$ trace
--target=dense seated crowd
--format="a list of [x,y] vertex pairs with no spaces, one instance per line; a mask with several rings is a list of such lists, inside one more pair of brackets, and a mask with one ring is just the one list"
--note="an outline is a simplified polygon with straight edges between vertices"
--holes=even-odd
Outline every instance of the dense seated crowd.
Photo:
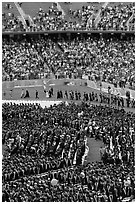
[[[134,46],[134,42],[124,40],[112,39],[98,39],[90,38],[89,36],[89,38],[81,40],[77,39],[75,39],[71,42],[61,41],[61,46],[65,52],[66,56],[67,63],[66,66],[63,62],[62,68],[64,67],[63,66],[72,68],[71,71],[76,67],[78,69],[82,70],[83,74],[90,76],[91,76],[92,79],[97,78],[101,76],[103,81],[105,81],[111,83],[115,83],[115,81],[120,81],[121,78],[123,80],[125,84],[131,82],[131,84],[135,82],[133,78],[134,78],[134,56],[133,58],[135,51]],[[126,49],[129,45],[130,49]],[[130,59],[128,58],[130,55]],[[61,58],[59,58],[62,62]]]
[[[25,168],[31,169],[31,166],[33,166],[32,159],[34,154],[35,162],[36,166],[39,166],[39,162],[41,165],[40,157],[44,163],[48,162],[51,163],[51,160],[53,160],[53,165],[54,167],[50,164],[52,168],[56,168],[60,165],[61,159],[70,158],[70,164],[73,164],[74,157],[76,152],[77,158],[76,156],[77,161],[76,164],[81,162],[85,147],[84,136],[82,132],[79,132],[75,129],[74,129],[69,117],[69,113],[67,110],[63,110],[67,112],[62,114],[63,105],[56,107],[51,107],[51,110],[46,108],[44,110],[39,106],[29,105],[12,105],[12,109],[10,104],[3,104],[3,143],[11,141],[6,145],[10,147],[9,148],[10,157],[3,161],[4,167],[3,172],[5,175],[4,180],[8,180],[10,176],[10,178],[15,179],[17,175],[9,174],[15,171],[18,175],[22,169],[22,164],[26,161]],[[7,118],[8,114],[7,110],[9,111],[10,117],[9,123],[9,127],[7,127]],[[64,120],[63,119],[64,114],[67,115],[68,119]],[[20,155],[19,160],[15,157],[16,154]],[[47,171],[50,169],[47,164]],[[15,115],[14,112],[15,108],[16,110]],[[7,167],[7,161],[9,164]],[[18,119],[18,124],[16,123]],[[16,131],[14,130],[16,126]],[[77,138],[75,137],[77,134]]]
[[33,75],[33,78],[37,78],[39,73],[43,73],[44,72],[44,68],[42,60],[40,59],[39,58],[38,52],[35,49],[34,45],[31,43],[30,43],[25,39],[21,41],[21,42],[17,40],[13,40],[7,41],[8,40],[3,40],[3,60],[2,58],[3,64],[3,77],[8,77],[8,79],[11,75],[13,79],[18,79],[22,77],[22,79],[25,75],[27,79],[29,76]]
[[[63,11],[57,8],[57,4],[53,2],[53,5],[49,8],[48,12],[43,10],[43,8],[39,8],[39,10],[36,15],[37,16],[33,16],[33,21],[34,22],[29,25],[25,26],[17,19],[17,17],[12,16],[12,19],[9,19],[9,16],[4,13],[3,14],[3,31],[33,31],[60,30],[126,30],[128,29],[128,25],[127,23],[131,16],[132,16],[134,9],[134,4],[117,4],[115,7],[108,4],[107,8],[101,7],[100,21],[96,26],[95,20],[96,12],[96,8],[94,5],[84,6],[83,5],[81,9],[74,10],[69,8],[69,19],[66,17]],[[129,26],[129,29],[133,30],[133,27]],[[10,6],[8,6],[9,12],[10,10]],[[8,13],[13,15],[15,15],[12,13]]]
[[12,79],[19,79],[22,77],[29,79],[30,76],[37,78],[41,75],[51,72],[62,75],[68,76],[73,74],[76,78],[83,75],[87,75],[90,76],[91,80],[96,80],[102,78],[102,82],[103,81],[114,84],[119,84],[120,80],[124,85],[127,85],[131,87],[135,87],[135,45],[134,38],[121,40],[114,37],[110,38],[104,38],[86,37],[81,39],[77,37],[73,39],[69,40],[63,38],[59,40],[54,40],[50,37],[42,37],[39,39],[35,39],[33,38],[29,39],[25,38],[21,40],[10,39],[10,40],[3,39],[3,56],[2,60],[3,70],[3,80],[12,75]]
[[[5,188],[3,190],[3,201],[16,202],[51,202],[115,202],[122,201],[126,197],[131,197],[131,201],[134,197],[134,185],[133,173],[134,169],[130,167],[130,168],[125,165],[116,167],[113,165],[105,165],[100,162],[98,163],[92,163],[85,166],[76,167],[72,167],[67,169],[61,169],[50,172],[44,175],[37,175],[29,177],[24,177],[16,181],[11,181],[5,184]],[[53,178],[57,179],[59,183],[54,186],[50,185]],[[7,192],[8,191],[10,192],[10,197]]]
[[[90,6],[82,7],[82,10],[78,10],[74,11],[70,9],[69,11],[70,17],[71,18],[73,18],[73,20],[70,19],[69,21],[65,18],[65,14],[64,16],[61,10],[60,12],[56,7],[52,6],[54,7],[50,8],[48,12],[43,12],[45,11],[41,8],[39,9],[38,14],[37,16],[33,17],[33,22],[35,23],[28,28],[31,31],[36,31],[55,30],[90,30],[91,26],[91,24],[89,27],[87,23],[89,19],[94,12],[95,8],[94,6]],[[92,26],[94,29],[93,25]],[[94,22],[93,23],[94,25]]]
[[[2,166],[3,192],[2,201],[18,202],[25,201],[52,201],[93,201],[97,202],[102,201],[121,201],[126,198],[134,199],[135,193],[135,162],[134,158],[135,140],[135,114],[131,112],[125,112],[123,109],[119,110],[115,108],[104,106],[90,105],[84,102],[79,104],[72,103],[68,104],[63,103],[43,109],[40,105],[28,104],[18,104],[4,103],[2,106],[2,116],[3,120],[2,127],[2,141],[3,145],[7,146],[7,154],[3,155]],[[82,160],[85,150],[85,141],[86,137],[91,137],[104,141],[105,149],[102,158],[102,162],[95,162],[82,165]]]
[[100,20],[98,26],[97,24],[97,29],[102,30],[127,30],[128,26],[127,27],[127,22],[131,16],[132,16],[133,12],[135,6],[134,3],[130,3],[132,4],[126,5],[120,4],[113,7],[111,6],[106,7],[105,10],[103,7],[101,10]]
[[[4,9],[5,9],[2,14],[2,31],[26,31],[26,29],[22,21],[13,13],[11,4],[9,3],[6,4]],[[6,9],[6,13],[5,11]]]
[[2,18],[2,30],[5,31],[26,31],[26,29],[21,20],[20,20],[16,17],[15,17],[13,13],[9,13],[7,14],[3,13]]
[[[69,23],[66,22],[64,18],[61,11],[58,11],[56,8],[52,7],[54,8],[50,8],[48,12],[44,12],[44,11],[41,7],[39,10],[37,16],[33,17],[33,22],[34,24],[29,27],[29,30],[32,31],[38,31],[53,30],[65,30],[65,26],[67,30],[69,27]],[[63,28],[64,26],[64,29]]]

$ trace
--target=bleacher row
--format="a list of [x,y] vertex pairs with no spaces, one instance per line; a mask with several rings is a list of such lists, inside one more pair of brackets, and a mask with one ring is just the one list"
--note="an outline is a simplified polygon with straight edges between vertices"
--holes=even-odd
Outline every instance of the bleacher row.
[[3,52],[2,59],[2,66],[3,70],[2,75],[4,81],[9,80],[23,80],[34,79],[47,78],[51,76],[51,74],[56,78],[74,78],[74,79],[86,77],[90,78],[91,81],[101,81],[115,85],[115,87],[129,87],[133,89],[135,88],[135,35],[126,35],[123,37],[116,35],[111,35],[109,36],[105,35],[101,37],[99,34],[93,35],[74,35],[69,39],[66,34],[62,35],[59,39],[58,36],[52,34],[47,36],[43,35],[38,36],[36,35],[31,35],[25,36],[21,35],[20,38],[16,37],[11,38],[8,36],[3,36],[2,51]]
[[123,31],[125,30],[129,30],[133,31],[135,28],[135,6],[134,2],[101,2],[67,2],[69,3],[63,2],[56,3],[50,2],[23,2],[19,3],[15,2],[16,3],[10,2],[2,2],[2,23],[3,29],[2,27],[3,32],[8,31],[31,31],[62,30],[114,30],[118,31],[119,30]]

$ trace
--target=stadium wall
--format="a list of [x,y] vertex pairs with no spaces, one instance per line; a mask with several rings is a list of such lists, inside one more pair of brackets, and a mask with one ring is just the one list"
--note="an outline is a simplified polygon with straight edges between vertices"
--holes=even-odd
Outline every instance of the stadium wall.
[[43,86],[47,84],[48,85],[63,85],[67,84],[70,85],[68,84],[72,85],[70,84],[77,86],[86,86],[87,84],[87,80],[75,79],[37,79],[33,80],[21,80],[7,81],[3,81],[2,84],[2,88],[3,90],[17,88],[32,87],[39,86]]
[[35,86],[43,86],[43,80],[41,79],[39,80],[21,80],[7,81],[3,81],[2,84],[2,90],[8,89],[19,88],[27,87],[32,86],[32,87]]
[[54,30],[50,31],[46,30],[48,31],[36,31],[30,32],[32,31],[28,32],[30,31],[18,31],[20,32],[14,31],[10,31],[12,32],[8,31],[2,32],[2,35],[23,35],[21,34],[27,35],[25,34],[30,35],[46,34],[56,34],[71,33],[84,33],[91,34],[96,33],[100,34],[101,32],[101,34],[105,33],[104,34],[108,33],[113,34],[133,34],[136,32],[134,31],[128,31],[124,30],[122,31],[106,30],[65,30],[67,31],[63,30],[65,31],[61,30],[56,30],[56,31]]

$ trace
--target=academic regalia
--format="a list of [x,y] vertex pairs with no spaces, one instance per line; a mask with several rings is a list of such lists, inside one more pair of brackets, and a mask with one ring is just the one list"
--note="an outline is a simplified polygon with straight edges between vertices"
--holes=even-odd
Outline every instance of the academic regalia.
[[38,95],[38,91],[36,89],[36,99],[39,99]]
[[24,98],[29,98],[30,96],[29,97],[29,92],[30,91],[26,90],[26,93]]

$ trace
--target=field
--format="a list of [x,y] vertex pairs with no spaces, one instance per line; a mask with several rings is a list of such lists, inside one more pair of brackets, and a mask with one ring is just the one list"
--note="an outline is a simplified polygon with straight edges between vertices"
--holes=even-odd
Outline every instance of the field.
[[[100,93],[100,90],[98,90],[82,85],[83,86],[73,85],[64,85],[60,83],[58,82],[60,81],[55,80],[53,84],[52,81],[48,84],[47,82],[46,87],[47,92],[51,87],[53,87],[54,93],[53,97],[49,99],[50,98],[47,98],[44,92],[44,88],[43,85],[38,85],[30,87],[31,86],[20,87],[14,86],[13,88],[7,87],[9,88],[3,88],[2,92],[2,100],[22,100],[21,97],[21,95],[22,89],[27,90],[29,91],[30,97],[29,99],[22,99],[25,100],[30,100],[45,101],[49,100],[53,101],[61,100],[57,98],[57,92],[58,90],[62,90],[64,94],[65,90],[69,91],[68,92],[72,90],[73,91],[80,91],[82,97],[84,92],[89,93],[93,91],[95,92],[93,93]],[[131,108],[125,108],[126,111],[130,111],[135,112],[135,109]],[[36,99],[36,89],[38,92],[39,99]],[[62,101],[65,101],[67,99],[61,99]],[[94,102],[92,103],[99,104],[98,102]],[[12,94],[11,92],[12,89]],[[74,101],[76,102],[75,99]],[[76,101],[79,102],[81,101]]]

